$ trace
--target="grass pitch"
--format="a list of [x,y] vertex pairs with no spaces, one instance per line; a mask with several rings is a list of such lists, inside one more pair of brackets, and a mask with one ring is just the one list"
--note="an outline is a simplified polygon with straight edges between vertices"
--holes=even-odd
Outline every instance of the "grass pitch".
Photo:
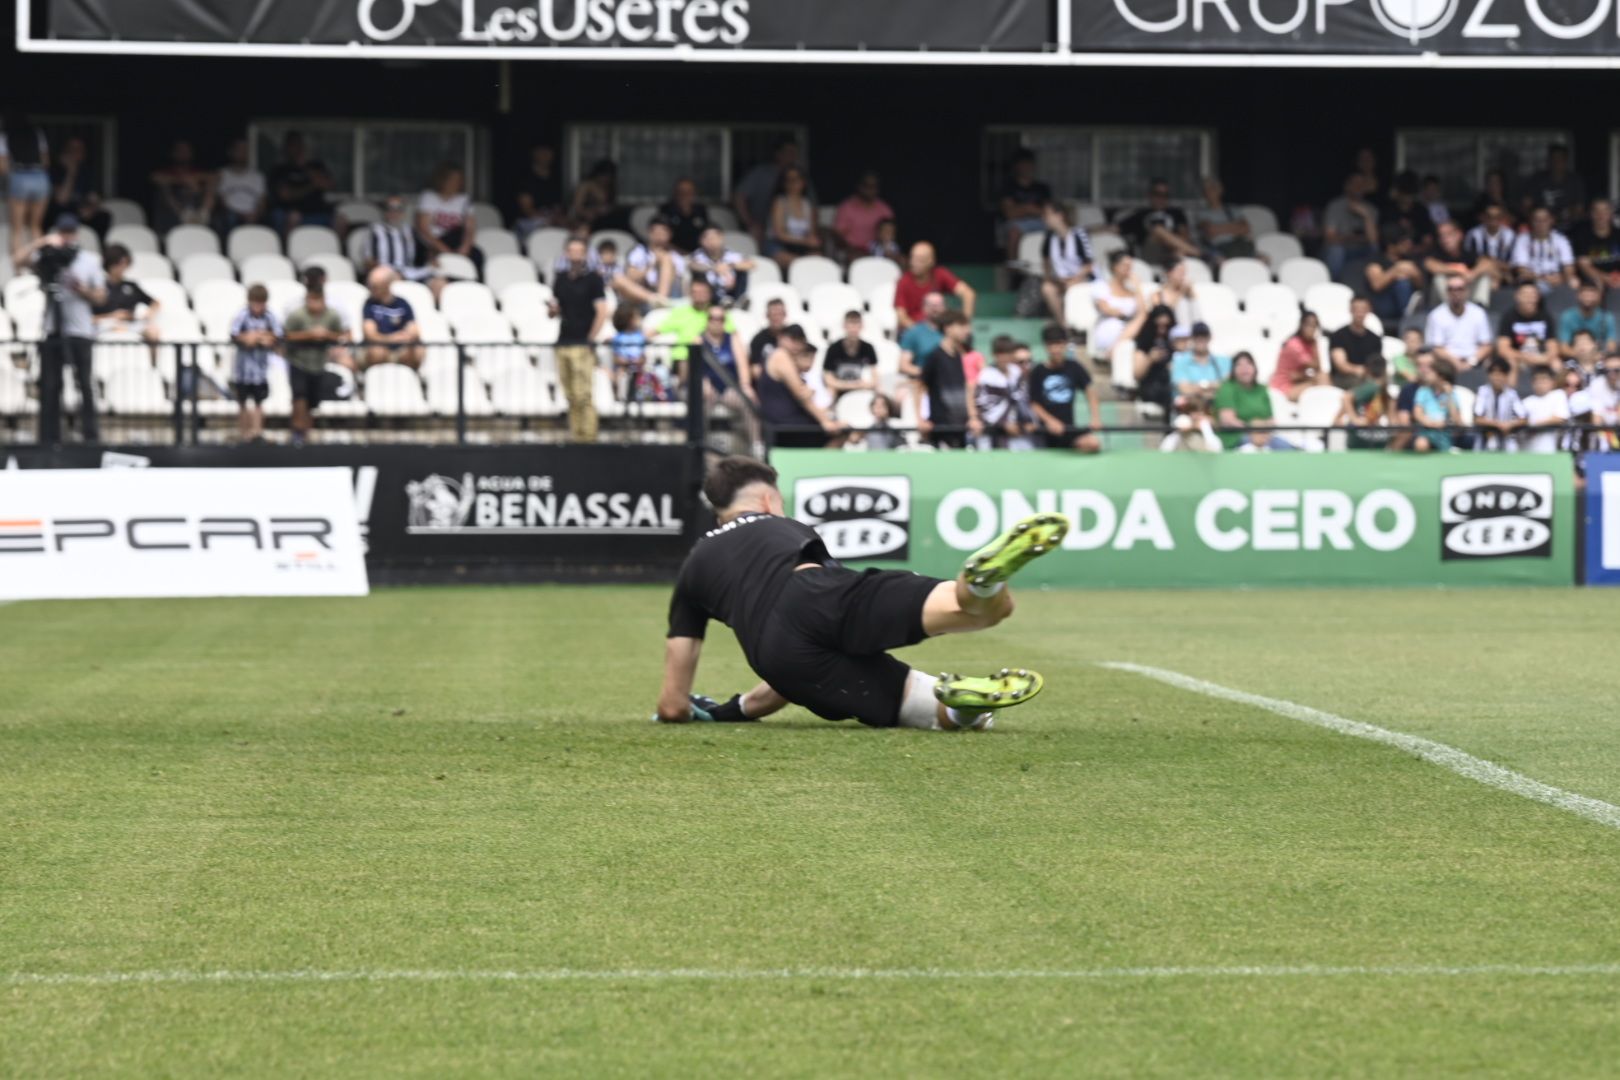
[[[1022,594],[1015,619],[988,635],[926,643],[908,657],[929,671],[1030,665],[1048,676],[1048,692],[980,737],[868,730],[792,712],[761,725],[661,727],[648,723],[660,670],[663,589],[395,589],[357,601],[205,601],[29,604],[0,608],[0,1076],[891,1075],[1611,1075],[1620,1054],[1620,970],[1527,972],[1620,963],[1620,832],[1473,782],[1389,749],[1093,665],[1134,660],[1442,741],[1571,791],[1620,803],[1613,596],[1597,591]],[[716,631],[699,682],[710,693],[742,689],[747,677],[729,633]],[[1119,973],[1114,968],[1363,968],[1337,974]],[[105,982],[129,972],[179,973],[165,981]]]

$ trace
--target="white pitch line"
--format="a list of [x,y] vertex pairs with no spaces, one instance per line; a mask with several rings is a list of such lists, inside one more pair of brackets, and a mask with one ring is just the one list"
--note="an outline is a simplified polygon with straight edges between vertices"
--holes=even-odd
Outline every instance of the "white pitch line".
[[1620,829],[1620,806],[1557,788],[1443,743],[1349,719],[1300,704],[1236,690],[1169,670],[1126,662],[1102,662],[1100,666],[1143,676],[1184,690],[1261,709],[1348,736],[1368,740],[1404,751],[1470,780],[1555,807],[1607,827]]
[[0,985],[9,988],[219,984],[504,982],[509,983],[626,982],[698,981],[702,982],[875,981],[1063,981],[1389,977],[1401,978],[1502,976],[1507,977],[1620,977],[1620,963],[1564,965],[1515,964],[1350,966],[1300,965],[1123,967],[1079,969],[1005,969],[863,968],[810,967],[770,969],[717,969],[695,968],[590,970],[566,968],[523,970],[391,969],[254,971],[250,970],[161,970],[90,973],[11,973],[0,976]]

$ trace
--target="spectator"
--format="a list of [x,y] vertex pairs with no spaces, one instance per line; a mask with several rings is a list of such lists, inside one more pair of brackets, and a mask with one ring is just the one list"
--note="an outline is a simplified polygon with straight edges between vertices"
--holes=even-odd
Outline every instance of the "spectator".
[[1448,220],[1437,225],[1437,242],[1435,250],[1423,259],[1422,268],[1437,281],[1459,274],[1464,280],[1465,295],[1488,301],[1490,292],[1500,281],[1501,268],[1491,259],[1483,257],[1467,243],[1465,235],[1456,223]]
[[292,446],[304,446],[313,427],[313,414],[326,395],[327,366],[330,361],[353,371],[355,364],[346,347],[350,334],[340,315],[326,303],[323,285],[307,289],[303,305],[291,312],[285,321],[284,334],[293,406],[291,420]]
[[600,274],[590,269],[587,260],[588,245],[577,237],[566,244],[564,253],[569,269],[558,277],[553,288],[554,298],[547,304],[552,317],[560,319],[556,352],[560,380],[568,406],[571,438],[577,442],[595,442],[598,435],[598,418],[594,402],[594,388],[597,360],[594,344],[607,321],[609,312],[605,285]]
[[881,181],[878,173],[868,170],[861,175],[852,194],[838,206],[834,220],[833,230],[847,258],[851,259],[870,254],[880,254],[871,250],[878,237],[879,225],[885,221],[892,221],[895,215],[893,210],[881,197]]
[[[98,337],[136,334],[149,345],[156,346],[160,339],[157,323],[160,304],[137,283],[125,277],[133,261],[130,250],[121,244],[109,245],[103,256],[106,297],[92,307]],[[144,318],[139,316],[142,307],[146,309]]]
[[1443,187],[1440,177],[1431,174],[1423,177],[1419,192],[1419,202],[1436,228],[1452,221],[1451,213],[1443,194]]
[[923,317],[923,301],[928,294],[953,295],[959,299],[963,314],[971,321],[975,309],[976,293],[970,286],[945,267],[938,265],[934,246],[927,242],[919,242],[911,248],[907,269],[896,284],[895,293],[896,312],[899,325],[902,329],[908,328]]
[[557,169],[555,148],[548,145],[536,145],[531,148],[529,169],[519,181],[515,198],[514,229],[521,241],[526,241],[529,235],[540,228],[559,225],[566,220],[565,214],[562,181]]
[[18,266],[39,249],[35,244],[45,236],[44,220],[51,193],[50,171],[51,160],[47,140],[43,130],[19,112],[9,110],[4,113],[0,133],[0,177],[8,180],[8,200],[11,240]]
[[768,360],[771,353],[778,347],[780,334],[788,325],[786,303],[779,298],[774,298],[767,304],[765,313],[766,325],[757,332],[750,344],[749,352],[751,365],[756,378]]
[[1617,344],[1616,321],[1611,313],[1600,306],[1601,292],[1599,284],[1590,280],[1582,280],[1576,292],[1577,306],[1563,311],[1559,317],[1558,330],[1559,341],[1565,346],[1573,346],[1576,333],[1584,330],[1590,333],[1598,348],[1605,351],[1615,348]]
[[[1569,422],[1572,428],[1587,428],[1593,423],[1591,394],[1587,388],[1585,373],[1577,367],[1566,365],[1563,375],[1563,386],[1568,404]],[[1601,439],[1596,434],[1583,430],[1569,430],[1560,449],[1577,452],[1604,448]]]
[[[103,237],[111,224],[110,215],[103,206],[95,171],[89,163],[86,142],[81,136],[69,136],[49,169],[52,188],[52,220],[64,213],[72,214]],[[4,135],[0,133],[0,143],[4,143]],[[0,158],[4,158],[4,151],[0,149]]]
[[378,267],[385,267],[394,271],[398,279],[426,282],[437,302],[445,284],[445,277],[438,271],[433,259],[428,259],[425,265],[419,265],[418,248],[415,231],[406,223],[406,205],[399,196],[389,196],[384,203],[384,220],[369,225],[363,267],[369,278],[370,272]]
[[1533,210],[1538,207],[1546,207],[1559,225],[1571,225],[1583,215],[1586,198],[1585,186],[1581,178],[1570,169],[1570,156],[1567,146],[1555,143],[1548,146],[1546,166],[1527,178],[1523,188],[1521,202],[1524,213],[1533,219]]
[[836,397],[853,390],[877,390],[877,358],[874,346],[862,337],[864,322],[862,312],[851,309],[843,319],[844,334],[842,338],[829,344],[824,355],[822,368],[826,387]]
[[602,276],[605,283],[623,275],[619,260],[617,243],[611,238],[604,238],[598,244],[594,252],[593,269]]
[[[799,146],[790,138],[777,143],[770,160],[757,164],[746,173],[734,190],[733,206],[744,229],[752,235],[757,245],[764,247],[773,201],[778,192],[782,174],[787,169],[801,166]],[[806,195],[814,203],[813,191],[807,190]]]
[[1357,150],[1354,159],[1355,174],[1361,178],[1364,194],[1370,203],[1379,208],[1384,205],[1384,183],[1378,166],[1376,153],[1371,147],[1363,146]]
[[647,241],[630,249],[623,272],[614,274],[610,280],[614,290],[622,300],[646,308],[667,306],[670,300],[680,296],[682,283],[687,275],[687,260],[672,247],[672,226],[664,218],[654,218],[647,227]]
[[1331,382],[1343,390],[1349,391],[1366,381],[1381,378],[1385,367],[1382,352],[1382,337],[1366,324],[1371,312],[1371,303],[1365,297],[1354,297],[1350,306],[1351,322],[1329,336],[1329,354],[1332,368]]
[[1591,401],[1593,424],[1608,429],[1603,435],[1607,449],[1614,449],[1620,439],[1620,404],[1620,353],[1612,352],[1601,360],[1589,390]]
[[1172,408],[1173,396],[1171,378],[1171,364],[1175,351],[1172,346],[1172,330],[1176,325],[1176,317],[1171,307],[1161,304],[1150,311],[1136,337],[1133,371],[1137,386],[1136,395],[1138,400],[1158,405],[1167,415]]
[[[982,432],[973,391],[968,379],[964,362],[972,332],[971,321],[964,313],[946,310],[939,319],[942,338],[938,346],[923,358],[919,366],[919,377],[913,388],[919,418],[919,430],[936,447],[965,448],[970,437],[976,439]],[[923,397],[926,390],[928,409],[923,411]],[[939,429],[966,429],[966,437],[960,431]]]
[[1398,388],[1416,380],[1418,376],[1416,360],[1419,353],[1427,350],[1425,330],[1409,327],[1401,334],[1403,346],[1402,352],[1391,360],[1389,366],[1391,380]]
[[1297,402],[1305,388],[1314,385],[1325,385],[1329,383],[1328,373],[1322,369],[1320,361],[1320,321],[1315,313],[1307,311],[1302,314],[1296,333],[1285,342],[1280,351],[1276,369],[1268,383],[1269,387],[1283,394],[1292,402]]
[[845,436],[846,426],[835,419],[817,403],[806,377],[815,363],[815,352],[808,342],[802,328],[795,324],[784,328],[779,337],[779,346],[768,359],[757,389],[762,419],[772,428],[772,445],[779,447],[819,448],[841,445]]
[[611,160],[601,159],[593,165],[587,177],[575,188],[568,219],[576,226],[584,225],[591,232],[608,227],[619,212],[617,188],[617,167]]
[[649,340],[642,327],[642,312],[634,305],[619,305],[612,313],[612,323],[615,333],[610,341],[620,399],[634,403],[674,401],[676,397],[673,377],[668,365],[655,361],[649,350]]
[[822,245],[815,204],[808,198],[808,182],[803,170],[794,165],[781,170],[777,191],[771,205],[765,252],[785,271],[796,258],[804,255],[821,253]]
[[440,255],[456,254],[470,259],[482,276],[483,254],[475,245],[477,222],[470,198],[465,189],[465,174],[459,166],[445,161],[435,169],[430,187],[419,194],[416,206],[414,227],[418,243],[418,259],[425,265],[437,265]]
[[1460,426],[1462,422],[1453,388],[1457,368],[1442,356],[1435,356],[1428,367],[1424,379],[1415,393],[1412,414],[1412,426],[1418,429],[1413,437],[1411,448],[1415,453],[1448,452],[1453,446],[1452,428]]
[[1090,374],[1080,362],[1072,357],[1066,332],[1060,324],[1048,324],[1042,335],[1046,362],[1031,369],[1028,379],[1028,391],[1032,411],[1043,432],[1043,440],[1046,448],[1063,448],[1089,454],[1101,452],[1100,438],[1087,427],[1078,427],[1076,422],[1075,399],[1082,394],[1086,396],[1090,426],[1097,425],[1101,416],[1099,394]]
[[1007,185],[1003,188],[998,202],[1002,227],[1005,234],[1006,260],[1011,263],[1018,259],[1021,238],[1025,235],[1040,232],[1049,227],[1045,222],[1043,208],[1053,200],[1050,186],[1035,177],[1036,157],[1032,150],[1021,149],[1014,155]]
[[1582,328],[1575,331],[1568,346],[1562,350],[1566,355],[1565,368],[1578,368],[1586,377],[1595,375],[1598,363],[1603,354],[1603,350],[1590,330]]
[[1231,368],[1231,359],[1213,354],[1211,350],[1212,331],[1208,325],[1200,322],[1191,327],[1191,349],[1174,354],[1171,366],[1171,382],[1175,388],[1177,406],[1189,404],[1195,399],[1206,407],[1218,386],[1228,378]]
[[871,420],[867,430],[849,432],[846,449],[885,450],[894,449],[902,443],[902,436],[893,426],[899,415],[898,408],[890,397],[882,393],[874,393],[871,404]]
[[701,274],[710,284],[719,303],[729,306],[737,302],[746,294],[749,271],[754,268],[753,260],[726,246],[724,232],[719,227],[711,225],[702,234],[699,248],[691,255],[690,266],[694,276]]
[[975,391],[977,411],[985,432],[980,444],[988,448],[1032,449],[1033,445],[1030,439],[1035,433],[1034,417],[1028,401],[1027,370],[1017,365],[1018,343],[1010,336],[1000,335],[992,343],[990,361],[980,372]]
[[1481,432],[1475,449],[1516,452],[1518,448],[1517,432],[1525,426],[1526,416],[1524,406],[1517,391],[1510,383],[1513,370],[1512,365],[1501,357],[1492,357],[1487,368],[1487,383],[1478,390],[1476,397],[1474,426]]
[[713,305],[706,312],[705,328],[695,343],[702,356],[702,373],[705,402],[710,409],[719,404],[741,419],[751,447],[759,457],[763,452],[756,412],[758,401],[747,358],[746,344],[734,326],[730,315],[724,307]]
[[392,284],[398,279],[394,270],[387,266],[377,266],[367,274],[367,284],[370,294],[362,309],[363,344],[362,368],[385,363],[400,363],[414,370],[421,366],[426,353],[413,309],[406,299],[393,295]]
[[1149,182],[1149,205],[1130,214],[1119,225],[1120,232],[1130,239],[1136,252],[1146,261],[1158,266],[1166,266],[1176,257],[1200,257],[1201,251],[1192,240],[1187,216],[1180,208],[1170,205],[1171,191],[1167,179],[1156,177]]
[[1507,213],[1502,203],[1493,201],[1485,205],[1480,214],[1480,223],[1468,231],[1464,249],[1482,263],[1489,263],[1494,282],[1499,285],[1507,279],[1517,235],[1507,222]]
[[1524,380],[1526,370],[1551,369],[1561,358],[1560,346],[1541,291],[1534,282],[1525,282],[1515,290],[1514,306],[1503,313],[1498,322],[1497,353],[1514,364],[1516,383]]
[[1347,267],[1356,262],[1374,257],[1378,250],[1379,234],[1377,209],[1367,196],[1375,189],[1365,174],[1356,172],[1346,178],[1342,195],[1328,203],[1323,213],[1323,259],[1335,281],[1344,281]]
[[[1417,394],[1428,382],[1434,358],[1431,350],[1424,346],[1415,357],[1417,377],[1399,389],[1393,411],[1394,423],[1397,428],[1410,429],[1414,427],[1414,414]],[[1403,450],[1411,447],[1414,437],[1410,430],[1399,430],[1388,439],[1387,448],[1391,450]],[[1367,384],[1353,393],[1361,395]]]
[[1500,169],[1491,169],[1485,175],[1483,188],[1473,207],[1473,217],[1476,222],[1484,222],[1486,211],[1492,206],[1500,208],[1502,221],[1511,233],[1516,225],[1515,216],[1510,208],[1511,202],[1508,191],[1505,172]]
[[1570,420],[1571,416],[1567,392],[1559,386],[1552,367],[1543,366],[1536,368],[1532,377],[1533,394],[1523,400],[1528,437],[1525,443],[1525,451],[1533,453],[1554,453],[1558,451],[1565,433],[1561,430]]
[[266,218],[268,187],[265,175],[250,164],[248,140],[239,138],[232,141],[227,151],[227,162],[218,172],[214,182],[218,197],[218,218],[221,233],[226,235],[240,225],[261,223]]
[[1394,230],[1403,229],[1411,239],[1414,252],[1419,258],[1427,255],[1435,242],[1436,226],[1427,209],[1417,202],[1417,182],[1414,174],[1407,172],[1397,177],[1391,189],[1391,203],[1385,212],[1380,227],[1380,233],[1385,236]]
[[874,239],[866,254],[874,257],[885,258],[905,269],[907,263],[905,254],[899,242],[897,222],[892,218],[885,218],[877,224]]
[[1614,204],[1608,197],[1601,197],[1591,200],[1588,220],[1576,224],[1568,235],[1579,273],[1583,279],[1611,288],[1620,287],[1620,230],[1616,230],[1614,223]]
[[327,196],[335,186],[331,175],[322,161],[310,159],[307,142],[302,134],[295,131],[288,133],[284,141],[283,160],[272,169],[268,177],[272,226],[284,234],[301,225],[330,225],[333,219]]
[[[675,343],[670,355],[675,363],[682,364],[688,359],[689,346],[696,344],[707,326],[708,312],[717,302],[715,290],[704,277],[694,277],[689,284],[687,302],[669,308],[660,326],[660,335]],[[729,320],[725,328],[729,334],[735,327]]]
[[[92,364],[94,328],[93,307],[106,301],[106,283],[101,258],[81,248],[54,282],[45,283],[58,303],[46,305],[43,327],[45,341],[40,351],[38,442],[43,445],[54,445],[61,440],[61,406],[65,370],[71,368],[79,392],[81,433],[85,442],[99,442]],[[38,263],[39,253],[45,248],[78,247],[79,221],[70,214],[57,218],[53,232],[41,235],[17,251],[18,264]]]
[[903,375],[914,378],[920,376],[920,363],[938,348],[943,337],[942,321],[948,310],[943,294],[931,291],[924,296],[922,308],[922,318],[910,325],[901,335],[899,341],[901,352],[899,368]]
[[1090,281],[1095,258],[1089,235],[1084,229],[1072,224],[1067,210],[1058,203],[1048,201],[1043,207],[1043,219],[1046,229],[1042,242],[1043,264],[1042,296],[1054,320],[1065,324],[1065,297],[1068,289],[1082,286]]
[[1420,294],[1426,284],[1423,271],[1413,256],[1413,244],[1410,234],[1396,223],[1383,228],[1383,255],[1367,262],[1363,270],[1365,287],[1359,293],[1384,322],[1396,327],[1404,317],[1414,296]]
[[1243,215],[1224,202],[1224,186],[1219,178],[1212,175],[1204,178],[1202,184],[1204,203],[1193,214],[1193,224],[1204,254],[1212,264],[1218,265],[1224,259],[1236,257],[1253,257],[1256,253],[1251,227]]
[[1153,303],[1168,307],[1175,313],[1175,323],[1189,325],[1196,321],[1196,285],[1190,280],[1187,261],[1175,259],[1165,271],[1163,284],[1158,291]]
[[1446,278],[1446,302],[1432,310],[1427,317],[1424,338],[1436,356],[1447,360],[1459,371],[1473,368],[1485,361],[1491,354],[1495,342],[1488,315],[1484,308],[1468,300],[1469,284],[1462,274],[1453,274]]
[[271,356],[284,335],[280,321],[268,308],[269,292],[263,284],[254,284],[247,291],[247,307],[237,314],[231,323],[230,336],[236,349],[231,378],[231,388],[239,404],[238,424],[240,440],[244,442],[263,442],[263,403],[268,395],[268,373]]
[[1133,337],[1140,326],[1148,307],[1142,286],[1137,280],[1131,255],[1123,251],[1114,251],[1108,257],[1109,277],[1093,282],[1090,287],[1091,295],[1099,317],[1091,330],[1090,343],[1092,355],[1101,357],[1110,356],[1114,346],[1122,338]]
[[1576,282],[1573,251],[1567,238],[1553,227],[1553,213],[1543,205],[1530,213],[1530,232],[1519,234],[1513,250],[1512,265],[1519,281],[1535,283],[1544,291],[1560,285],[1574,286]]
[[1258,381],[1258,366],[1250,352],[1240,351],[1232,358],[1229,377],[1221,383],[1213,398],[1213,410],[1224,447],[1229,450],[1251,449],[1290,450],[1297,448],[1273,432],[1273,412],[1269,389]]
[[698,248],[703,234],[711,225],[708,206],[698,201],[695,181],[684,177],[675,182],[671,199],[659,207],[659,217],[668,222],[672,231],[671,241],[675,249],[684,254],[690,254]]

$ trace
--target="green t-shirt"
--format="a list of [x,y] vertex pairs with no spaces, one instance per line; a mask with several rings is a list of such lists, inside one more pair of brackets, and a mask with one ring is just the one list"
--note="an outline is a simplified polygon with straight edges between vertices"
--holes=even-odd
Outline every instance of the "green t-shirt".
[[[285,349],[285,357],[290,365],[306,372],[318,373],[325,369],[330,347],[329,343],[288,342]],[[290,333],[324,329],[341,333],[345,329],[340,316],[329,307],[318,316],[311,314],[306,307],[300,307],[287,316],[284,326],[285,332]]]
[[[688,304],[671,308],[658,327],[658,335],[670,335],[678,345],[670,351],[672,360],[677,362],[686,360],[688,355],[687,346],[697,342],[706,330],[708,310],[696,308]],[[735,326],[732,316],[727,313],[724,329],[728,334],[734,332]]]
[[[1220,385],[1214,399],[1214,409],[1217,426],[1222,410],[1231,409],[1239,420],[1247,424],[1257,420],[1270,420],[1273,415],[1268,387],[1261,383],[1246,387],[1234,380],[1229,379]],[[1221,436],[1223,444],[1230,450],[1242,445],[1244,434],[1236,432],[1224,432]]]

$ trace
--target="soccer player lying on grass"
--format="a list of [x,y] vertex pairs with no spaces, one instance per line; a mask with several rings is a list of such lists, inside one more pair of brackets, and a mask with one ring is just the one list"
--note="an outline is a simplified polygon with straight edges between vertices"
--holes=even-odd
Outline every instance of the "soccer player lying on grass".
[[[785,517],[775,469],[751,458],[727,457],[707,476],[703,490],[720,524],[698,541],[683,567],[671,602],[664,678],[655,719],[665,723],[754,721],[795,703],[830,721],[854,718],[869,726],[953,731],[988,729],[995,710],[1026,702],[1042,689],[1042,678],[1032,671],[1003,669],[985,678],[930,677],[886,653],[942,634],[978,631],[997,625],[1014,610],[1005,584],[1021,566],[1058,545],[1070,527],[1066,517],[1040,513],[1024,520],[971,558],[956,581],[943,581],[906,572],[846,569],[834,560],[813,528]],[[751,669],[764,680],[758,687],[723,704],[691,693],[707,623],[712,618],[732,627]]]

